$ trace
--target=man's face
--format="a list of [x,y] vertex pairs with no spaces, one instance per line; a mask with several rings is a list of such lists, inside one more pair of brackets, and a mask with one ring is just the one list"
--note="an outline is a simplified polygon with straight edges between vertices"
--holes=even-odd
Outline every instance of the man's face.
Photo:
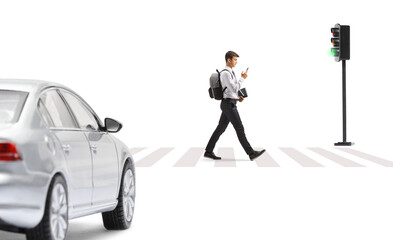
[[236,66],[238,57],[232,57],[232,59],[228,59],[229,67],[234,68]]

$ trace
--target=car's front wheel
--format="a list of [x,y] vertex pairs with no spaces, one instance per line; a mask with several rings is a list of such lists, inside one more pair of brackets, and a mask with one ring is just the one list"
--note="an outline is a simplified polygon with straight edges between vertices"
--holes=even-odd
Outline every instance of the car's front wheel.
[[26,232],[26,236],[27,240],[64,240],[65,238],[68,226],[68,201],[67,190],[65,180],[61,176],[57,175],[53,179],[50,185],[46,201],[45,210],[44,215],[41,221],[35,228],[29,229]]
[[104,227],[109,230],[121,230],[130,228],[131,223],[134,213],[135,189],[135,178],[133,170],[130,163],[129,164],[128,160],[124,167],[122,177],[118,199],[118,204],[116,208],[112,211],[108,212],[103,212],[102,215]]

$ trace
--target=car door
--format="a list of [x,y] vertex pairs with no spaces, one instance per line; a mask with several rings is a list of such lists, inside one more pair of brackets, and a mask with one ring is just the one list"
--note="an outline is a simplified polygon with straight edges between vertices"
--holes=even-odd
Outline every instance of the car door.
[[74,94],[65,90],[61,90],[61,93],[64,97],[76,119],[80,128],[85,134],[89,142],[93,163],[93,197],[92,199],[93,205],[103,205],[113,203],[116,199],[118,195],[118,190],[117,186],[119,181],[119,171],[117,151],[114,141],[106,131],[100,129],[100,126],[98,118],[90,108],[84,101]]
[[76,211],[91,207],[91,201],[93,189],[92,170],[92,161],[89,144],[84,133],[78,129],[77,124],[73,118],[61,96],[60,96],[57,89],[52,89],[43,93],[40,97],[38,106],[39,110],[50,130],[60,143],[61,147],[61,151],[63,151],[66,165],[69,182],[67,184],[70,190],[69,196],[70,210],[72,211]]

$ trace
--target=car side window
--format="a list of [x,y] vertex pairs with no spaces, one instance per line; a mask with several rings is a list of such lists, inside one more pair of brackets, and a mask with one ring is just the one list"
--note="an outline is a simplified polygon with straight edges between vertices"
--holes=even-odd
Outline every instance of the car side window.
[[54,127],[54,124],[48,112],[48,111],[44,105],[41,99],[40,99],[38,103],[38,109],[41,114],[42,117],[46,125],[46,126],[50,127]]
[[87,108],[83,102],[73,95],[67,92],[63,91],[61,91],[61,93],[70,107],[81,129],[84,130],[94,131],[99,129],[99,126],[96,119],[89,109]]
[[47,118],[43,117],[49,126],[57,128],[76,128],[75,123],[66,106],[64,102],[56,90],[50,90],[41,95],[39,104],[43,104],[40,111],[46,110],[48,115],[51,118]]

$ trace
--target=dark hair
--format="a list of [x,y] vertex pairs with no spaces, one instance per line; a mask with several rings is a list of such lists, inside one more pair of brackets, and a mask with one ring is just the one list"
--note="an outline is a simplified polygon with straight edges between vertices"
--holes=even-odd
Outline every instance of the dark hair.
[[228,59],[232,59],[234,57],[238,57],[240,56],[236,53],[232,51],[228,51],[225,55],[225,61],[227,62]]

